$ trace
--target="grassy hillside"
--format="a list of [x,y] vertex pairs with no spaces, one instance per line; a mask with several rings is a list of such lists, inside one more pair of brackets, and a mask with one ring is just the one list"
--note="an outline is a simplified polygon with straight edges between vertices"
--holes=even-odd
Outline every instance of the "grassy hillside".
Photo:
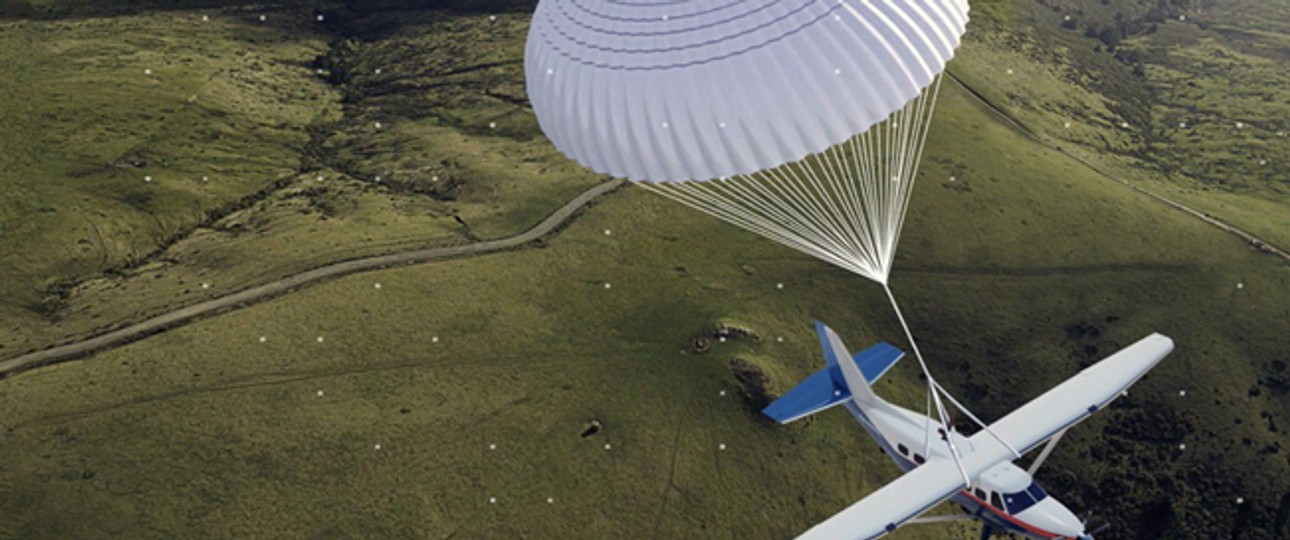
[[[397,19],[404,31],[384,12],[365,17],[343,10],[326,10],[320,23],[313,8],[250,6],[213,10],[3,21],[2,43],[14,52],[0,61],[16,99],[3,102],[19,120],[0,154],[11,196],[0,202],[0,283],[8,284],[0,296],[0,357],[22,354],[334,261],[417,247],[463,243],[512,235],[527,228],[600,178],[555,157],[523,105],[521,68],[523,17],[505,15],[496,21],[483,14],[448,18],[434,11]],[[38,36],[57,34],[60,40],[35,46]],[[33,45],[35,54],[17,54]]]
[[1041,138],[1117,176],[1241,227],[1279,246],[1290,246],[1290,187],[1284,155],[1290,155],[1290,124],[1285,123],[1285,74],[1290,72],[1290,26],[1282,15],[1290,6],[1281,0],[1251,5],[1227,1],[1208,3],[1202,8],[1187,2],[1139,3],[1129,0],[1050,0],[1043,2],[974,2],[974,32],[959,52],[951,70],[991,102]]
[[[771,426],[749,407],[758,394],[734,375],[756,369],[780,392],[818,366],[810,319],[828,320],[856,347],[881,338],[898,342],[899,331],[875,285],[639,191],[629,189],[596,206],[544,249],[379,272],[340,280],[93,357],[6,379],[2,399],[7,529],[15,537],[201,536],[346,537],[785,537],[805,528],[894,477],[895,469],[841,412],[788,428]],[[1287,532],[1278,509],[1290,465],[1281,452],[1286,405],[1282,353],[1290,344],[1272,321],[1289,317],[1290,271],[1217,231],[1114,185],[1061,155],[1028,142],[953,87],[947,87],[893,281],[933,367],[984,416],[994,417],[1152,329],[1175,336],[1179,350],[1114,408],[1073,431],[1040,477],[1077,510],[1093,509],[1114,521],[1118,534],[1138,538],[1277,537]],[[881,387],[883,393],[914,406],[922,400],[914,370],[904,364]],[[730,339],[696,355],[691,341],[725,325],[746,328],[755,337]],[[945,538],[945,527],[902,529],[894,538]]]

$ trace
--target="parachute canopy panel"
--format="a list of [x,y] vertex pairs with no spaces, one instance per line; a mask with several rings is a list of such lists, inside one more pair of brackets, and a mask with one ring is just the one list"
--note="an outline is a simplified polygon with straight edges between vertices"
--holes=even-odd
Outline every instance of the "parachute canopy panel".
[[597,172],[638,181],[671,182],[740,176],[794,162],[845,141],[904,107],[941,73],[965,31],[968,9],[966,0],[676,0],[651,2],[603,0],[541,0],[533,18],[525,54],[527,91],[542,130],[560,151]]

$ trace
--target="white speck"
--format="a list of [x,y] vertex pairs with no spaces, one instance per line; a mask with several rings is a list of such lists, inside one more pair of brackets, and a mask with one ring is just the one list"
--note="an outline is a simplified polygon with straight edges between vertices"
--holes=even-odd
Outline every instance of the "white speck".
[[431,340],[432,343],[438,343],[439,341],[439,337],[437,336],[433,336]]
[[545,501],[549,504],[553,504],[554,502],[554,498],[552,497],[548,497]]
[[610,450],[611,448],[611,444],[607,443],[604,445],[604,449],[606,450]]
[[210,288],[210,284],[204,282],[200,285],[202,289],[208,289]]
[[378,450],[378,451],[382,449],[382,445],[378,443],[373,445],[374,450]]
[[725,129],[726,125],[726,123],[724,122],[720,122],[719,124],[719,128],[724,129]]
[[723,336],[721,337],[719,337],[719,342],[723,342],[722,343],[726,342],[727,338]]
[[1185,450],[1186,448],[1186,444],[1179,444],[1178,448],[1180,449],[1178,450]]
[[841,73],[841,69],[835,69],[834,72],[835,75],[840,75]]
[[778,288],[776,289],[782,289],[784,288],[784,284],[781,282],[782,283],[777,283],[776,287]]
[[267,340],[267,336],[260,336],[257,340],[261,343],[265,343]]
[[490,505],[491,504],[496,504],[496,498],[494,497],[489,497],[488,501]]
[[325,393],[324,392],[324,391],[320,389],[316,391],[316,396],[319,397],[323,397]]
[[146,182],[150,182],[152,181],[152,177],[150,176],[145,176],[144,181]]
[[317,175],[315,179],[316,181],[320,182],[324,180],[324,176],[321,175]]
[[490,122],[489,124],[489,128],[492,129],[496,129],[497,126],[495,122]]
[[494,15],[490,15],[489,20],[492,21],[496,21],[497,17]]
[[1071,20],[1071,16],[1070,15],[1066,15],[1065,17],[1064,15],[1064,20],[1067,21]]
[[259,21],[263,22],[267,20],[267,16],[263,15],[260,15],[259,17]]
[[954,176],[950,176],[949,179],[950,182],[954,182],[956,181],[956,177]]
[[1187,390],[1179,390],[1179,396],[1181,397],[1185,397],[1187,392],[1185,391]]
[[1236,122],[1235,126],[1237,129],[1241,129],[1244,128],[1245,124],[1242,122]]
[[553,69],[549,68],[546,70],[546,74],[549,75],[553,75],[554,71]]
[[662,122],[661,126],[665,129],[669,128],[669,123],[667,122]]
[[834,390],[833,395],[836,397],[841,395],[841,394],[840,390]]
[[720,443],[718,446],[719,450],[723,450],[722,451],[726,450],[726,444],[724,443]]
[[494,443],[490,443],[488,446],[489,450],[495,450],[497,445]]
[[1187,127],[1187,123],[1185,122],[1179,122],[1178,127],[1181,129],[1183,129]]
[[315,71],[316,75],[318,75],[320,76],[324,74],[324,70],[320,68],[317,68]]
[[375,176],[374,181],[379,183],[380,182],[382,181],[382,177],[380,176]]
[[719,392],[719,396],[724,397],[726,394],[726,390],[722,390]]
[[375,68],[373,73],[378,75],[381,74],[382,70],[381,68]]
[[1260,160],[1259,165],[1261,166],[1265,166],[1267,165],[1267,161],[1265,158],[1264,160]]
[[1011,75],[1014,73],[1014,70],[1010,68],[1006,70],[1006,74]]
[[1236,502],[1237,505],[1243,504],[1244,501],[1243,497],[1237,497],[1235,502]]
[[432,181],[438,181],[439,179],[440,178],[436,175],[435,175],[433,176],[432,177]]
[[376,129],[380,129],[382,126],[381,122],[374,122],[374,126]]
[[145,75],[152,75],[152,70],[150,69],[145,69]]
[[1180,15],[1178,18],[1179,21],[1186,21],[1186,16],[1184,15]]
[[1070,122],[1065,122],[1064,125],[1064,127],[1068,129],[1071,127],[1072,123]]
[[374,288],[377,289],[381,289],[382,285],[381,283],[377,282],[378,283],[374,283]]
[[324,15],[320,15],[322,14],[316,16],[316,20],[320,22],[323,21],[324,21]]
[[209,16],[207,15],[202,15],[202,21],[209,21]]
[[1124,121],[1119,125],[1123,128],[1129,128],[1129,123],[1126,121]]
[[608,236],[612,234],[612,231],[609,229],[604,229],[603,234],[607,236]]
[[202,176],[201,181],[204,182],[208,182],[209,180],[208,176]]
[[605,289],[610,289],[612,285],[609,283],[605,283],[604,286]]
[[318,336],[316,339],[317,342],[320,343],[324,342],[324,337],[322,336]]
[[1244,285],[1243,282],[1238,282],[1236,286],[1237,289],[1243,289]]
[[839,15],[834,15],[834,20],[839,21],[841,21],[841,16]]
[[669,16],[667,15],[663,15],[662,18],[662,20],[666,21],[669,20]]
[[782,337],[777,337],[777,342],[783,342],[783,337],[781,336]]

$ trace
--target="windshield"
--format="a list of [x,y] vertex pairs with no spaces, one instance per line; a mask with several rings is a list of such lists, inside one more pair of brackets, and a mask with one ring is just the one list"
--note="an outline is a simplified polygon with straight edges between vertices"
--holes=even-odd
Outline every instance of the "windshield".
[[1023,511],[1048,496],[1037,483],[1033,482],[1024,490],[1017,492],[1004,495],[1004,501],[1007,506],[1007,510],[1009,514],[1015,515]]

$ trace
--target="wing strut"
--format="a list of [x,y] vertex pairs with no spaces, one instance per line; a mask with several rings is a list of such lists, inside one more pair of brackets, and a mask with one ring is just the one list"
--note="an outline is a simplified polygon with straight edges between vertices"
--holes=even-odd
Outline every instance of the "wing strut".
[[960,521],[973,521],[977,519],[974,516],[966,514],[951,514],[947,515],[922,516],[911,519],[905,522],[905,524],[921,524],[942,523]]
[[1034,462],[1032,463],[1027,472],[1033,476],[1047,458],[1053,449],[1060,440],[1066,431],[1066,429],[1057,432],[1048,442]]

